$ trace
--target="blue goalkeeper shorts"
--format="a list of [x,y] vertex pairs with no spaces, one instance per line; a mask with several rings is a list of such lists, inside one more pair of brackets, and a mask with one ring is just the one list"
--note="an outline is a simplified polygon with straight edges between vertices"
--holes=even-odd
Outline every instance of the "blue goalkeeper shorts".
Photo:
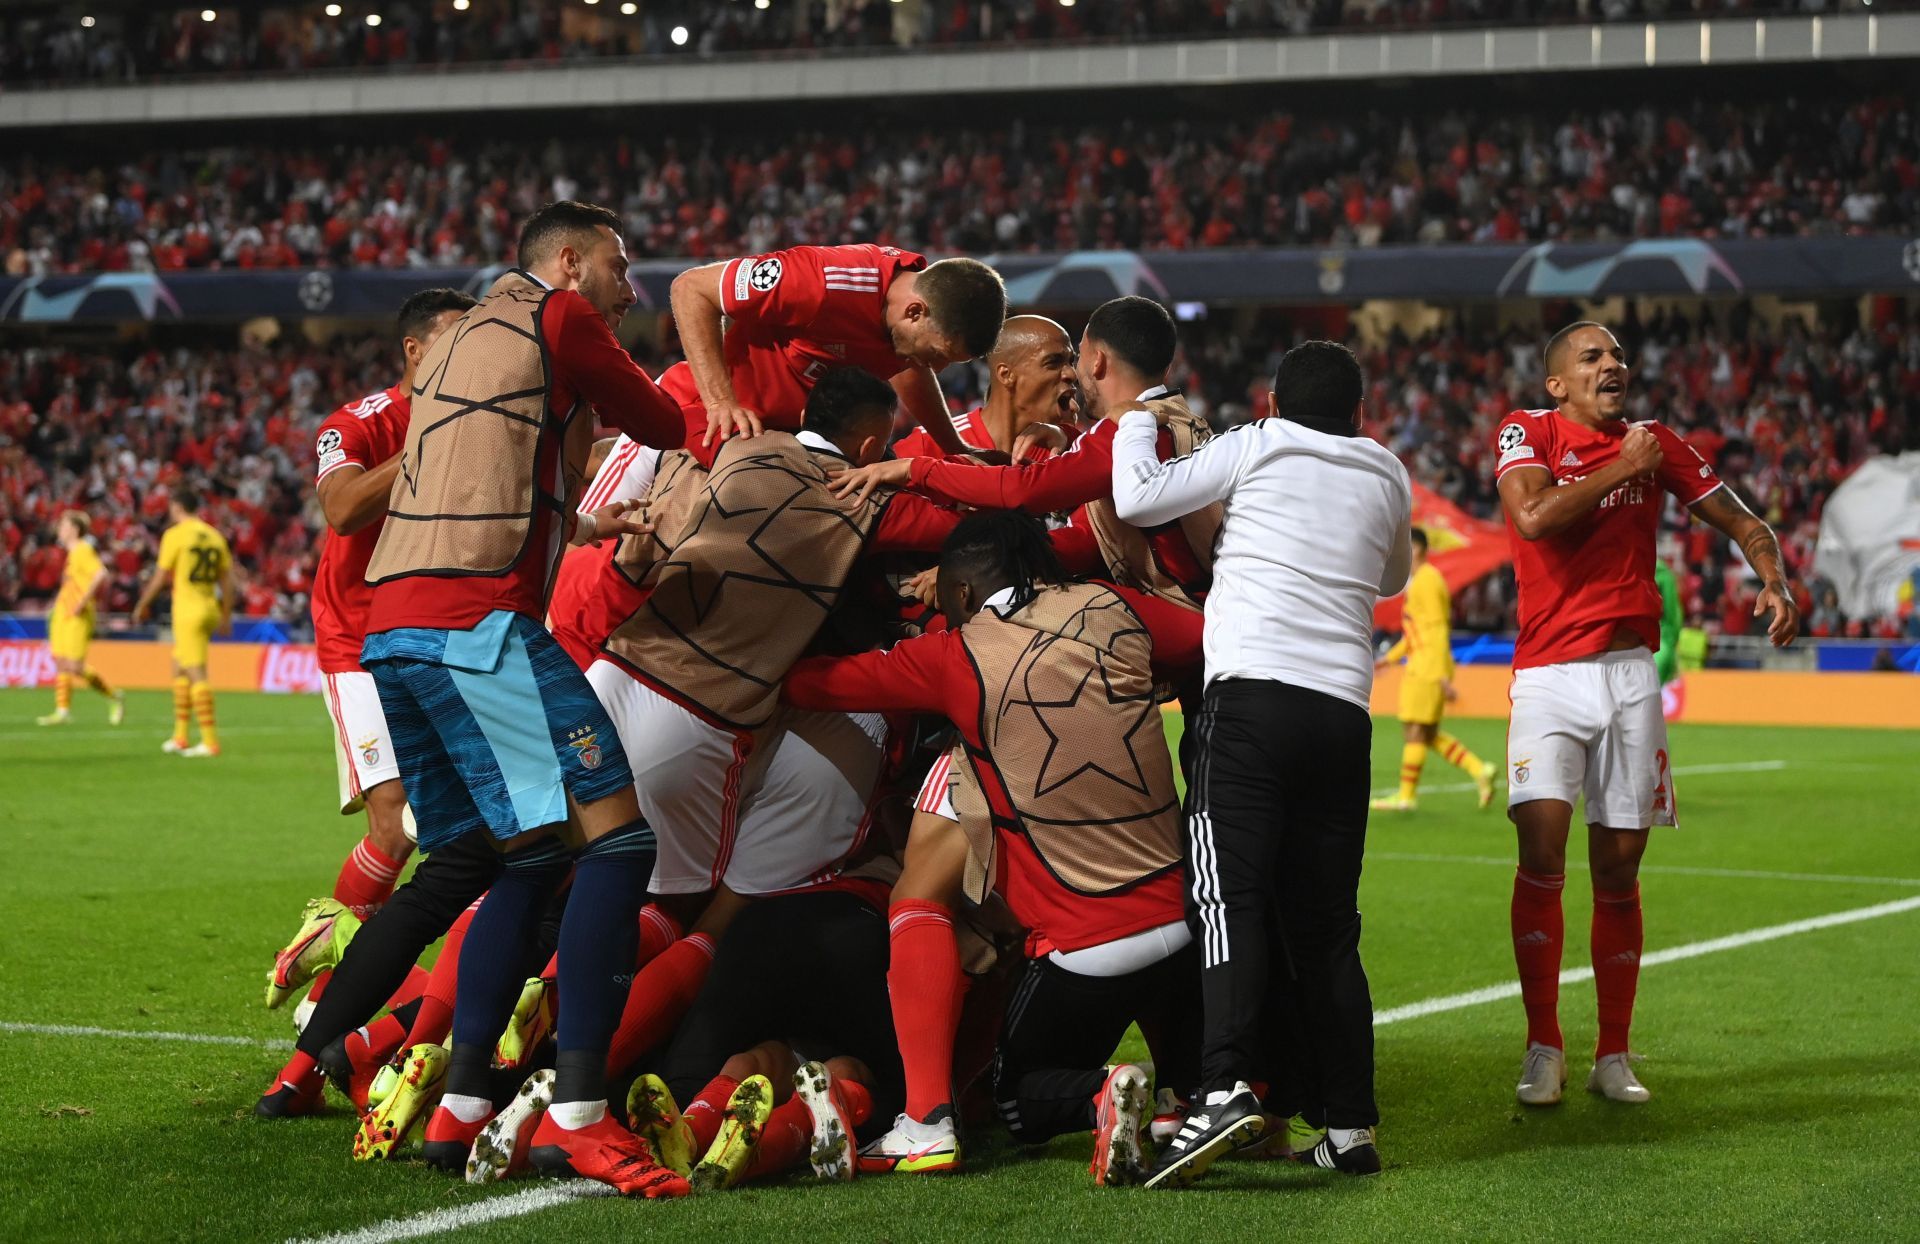
[[497,610],[469,631],[408,627],[368,636],[361,659],[375,680],[422,849],[430,851],[483,827],[500,840],[566,820],[568,795],[578,803],[589,803],[634,785],[626,755],[614,726],[579,668],[541,625],[522,615]]

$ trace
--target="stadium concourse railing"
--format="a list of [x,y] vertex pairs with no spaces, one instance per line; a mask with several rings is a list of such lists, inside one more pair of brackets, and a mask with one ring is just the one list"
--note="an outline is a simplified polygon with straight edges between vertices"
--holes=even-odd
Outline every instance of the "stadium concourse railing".
[[[1700,723],[1871,726],[1920,729],[1920,641],[1803,640],[1790,654],[1763,654],[1764,640],[1719,637],[1707,645],[1706,667],[1686,671],[1668,693],[1669,718]],[[295,639],[304,629],[267,619],[236,619],[233,638],[215,641],[210,652],[209,678],[217,690],[280,693],[318,693],[322,680],[312,644]],[[1512,635],[1469,635],[1457,641],[1456,701],[1450,710],[1457,716],[1499,718],[1507,716]],[[114,685],[157,690],[170,685],[169,646],[160,627],[123,627],[110,618],[102,638],[93,645],[88,660]],[[0,687],[51,687],[56,671],[46,643],[45,615],[0,613]],[[1396,711],[1399,669],[1389,667],[1376,680],[1373,709],[1389,716]]]
[[1356,81],[1379,79],[1716,67],[1891,60],[1920,57],[1920,13],[1867,11],[1840,14],[1744,16],[1583,24],[1345,31],[1288,36],[1148,37],[1117,44],[918,48],[843,55],[705,57],[689,52],[630,61],[410,66],[399,72],[352,71],[116,86],[54,86],[0,94],[0,128],[82,126],[548,109],[620,108],[900,97],[966,98],[987,94]]

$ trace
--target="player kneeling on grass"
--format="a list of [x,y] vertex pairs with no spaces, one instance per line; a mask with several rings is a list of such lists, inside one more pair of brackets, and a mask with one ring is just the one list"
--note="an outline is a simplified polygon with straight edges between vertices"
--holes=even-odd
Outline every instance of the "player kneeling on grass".
[[952,915],[963,892],[978,901],[995,884],[1029,935],[1027,973],[1008,1010],[995,1095],[1016,1136],[1032,1142],[1090,1125],[1101,1129],[1093,1169],[1099,1182],[1130,1182],[1141,1173],[1138,1134],[1149,1086],[1137,1067],[1109,1073],[1102,1065],[1132,1020],[1146,1018],[1186,1038],[1170,1042],[1164,1070],[1185,1091],[1198,1079],[1198,966],[1184,918],[1178,801],[1154,686],[1199,661],[1200,615],[1151,597],[1096,584],[1068,584],[1038,519],[996,511],[964,519],[943,549],[937,586],[950,629],[909,639],[884,652],[800,661],[785,682],[784,698],[806,707],[939,713],[963,736],[965,773],[949,793],[950,763],[930,773],[891,902],[889,990],[906,1076],[907,1102],[893,1129],[862,1152],[862,1168],[914,1172],[955,1169],[962,1162],[950,1065],[964,986]]
[[1519,622],[1511,697],[1508,812],[1518,835],[1519,864],[1513,887],[1510,922],[1529,1035],[1516,1097],[1525,1105],[1550,1105],[1560,1101],[1567,1074],[1557,1006],[1564,924],[1561,900],[1574,802],[1585,796],[1593,898],[1591,946],[1600,1028],[1588,1089],[1620,1102],[1644,1102],[1651,1096],[1631,1069],[1628,1037],[1644,938],[1637,872],[1652,825],[1677,825],[1661,688],[1652,649],[1661,639],[1662,600],[1655,581],[1656,537],[1667,493],[1736,542],[1763,582],[1754,615],[1771,610],[1769,637],[1777,647],[1792,642],[1799,623],[1777,540],[1686,441],[1654,421],[1629,423],[1625,351],[1607,328],[1584,320],[1557,331],[1545,348],[1546,386],[1558,409],[1514,411],[1498,430],[1495,474],[1514,556]]

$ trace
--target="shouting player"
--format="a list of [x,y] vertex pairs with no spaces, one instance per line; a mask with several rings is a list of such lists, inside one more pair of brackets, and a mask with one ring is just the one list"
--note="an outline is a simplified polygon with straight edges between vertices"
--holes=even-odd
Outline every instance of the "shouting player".
[[124,717],[124,694],[113,688],[86,663],[87,652],[94,635],[98,594],[108,575],[89,537],[90,519],[86,512],[75,510],[62,514],[55,533],[67,556],[49,624],[49,647],[56,666],[56,705],[54,713],[36,718],[42,727],[69,723],[73,680],[80,679],[109,699],[109,724],[120,725]]
[[[968,450],[1000,455],[1003,461],[1024,462],[1041,459],[1067,447],[1078,406],[1074,344],[1064,326],[1038,314],[1008,317],[992,349],[983,357],[990,379],[986,398],[981,408],[952,417],[952,427]],[[892,445],[894,454],[901,458],[946,456],[928,431],[917,427]]]
[[755,435],[764,427],[798,431],[808,389],[828,370],[852,366],[893,384],[905,408],[945,454],[966,450],[954,429],[936,376],[940,369],[989,352],[1002,329],[1007,303],[1004,283],[995,271],[973,258],[952,258],[929,265],[923,256],[891,247],[865,245],[806,246],[692,268],[674,279],[671,305],[687,361],[664,372],[660,383],[688,412],[687,445],[709,462],[719,443],[732,435]]
[[1661,599],[1655,580],[1656,536],[1666,493],[1735,541],[1763,582],[1754,613],[1772,612],[1768,635],[1777,647],[1792,642],[1799,624],[1777,540],[1686,441],[1656,422],[1628,422],[1626,355],[1613,334],[1601,324],[1582,320],[1555,333],[1544,350],[1546,387],[1558,408],[1515,412],[1499,427],[1495,471],[1513,552],[1519,611],[1508,747],[1509,813],[1518,833],[1519,863],[1512,895],[1511,927],[1529,1034],[1517,1096],[1526,1105],[1558,1103],[1567,1077],[1557,1003],[1564,924],[1561,898],[1573,804],[1584,795],[1593,900],[1591,943],[1600,1030],[1588,1089],[1621,1102],[1645,1102],[1650,1095],[1629,1065],[1629,1029],[1644,939],[1637,873],[1651,825],[1676,825],[1673,782],[1653,648],[1660,641]]
[[327,522],[311,597],[315,639],[326,704],[333,726],[342,815],[366,809],[368,833],[344,861],[332,897],[363,919],[384,902],[413,847],[405,832],[406,797],[373,677],[359,665],[372,589],[365,581],[366,568],[380,534],[405,443],[416,367],[439,336],[475,303],[473,299],[453,288],[423,289],[403,302],[396,320],[406,367],[397,384],[339,408],[318,429],[316,492]]
[[[231,551],[223,536],[198,516],[199,498],[191,489],[183,486],[174,488],[168,508],[172,524],[162,535],[157,563],[133,610],[133,622],[143,623],[163,587],[171,578],[172,602],[173,731],[162,751],[189,757],[214,757],[221,752],[214,719],[214,702],[207,671],[211,636],[230,634],[234,592]],[[197,717],[202,741],[188,747],[189,716]]]
[[1381,659],[1381,665],[1406,660],[1399,696],[1399,716],[1405,736],[1397,795],[1371,801],[1374,811],[1415,811],[1419,778],[1430,747],[1437,747],[1445,760],[1466,772],[1474,780],[1482,809],[1490,805],[1493,794],[1493,767],[1470,751],[1460,740],[1439,728],[1446,703],[1454,698],[1452,679],[1454,668],[1450,644],[1451,599],[1444,577],[1428,560],[1428,536],[1421,527],[1412,529],[1413,575],[1406,590],[1402,616],[1402,636]]
[[[604,1076],[607,1046],[635,959],[638,912],[654,857],[653,832],[640,816],[624,748],[582,673],[541,624],[561,546],[643,531],[622,505],[577,515],[595,428],[591,411],[642,442],[676,446],[686,427],[680,407],[637,367],[611,331],[635,300],[618,216],[597,206],[564,200],[536,211],[523,226],[517,266],[428,351],[419,368],[404,455],[366,578],[374,585],[361,661],[375,678],[424,851],[479,835],[502,845],[504,863],[464,936],[445,1095],[425,1130],[428,1161],[463,1170],[472,1143],[495,1113],[489,1063],[522,989],[518,965],[548,899],[572,865],[573,884],[559,935],[556,1097],[533,1140],[532,1160],[546,1171],[597,1178],[626,1193],[683,1193],[685,1184],[656,1166],[642,1143],[606,1113]],[[575,830],[584,847],[571,854],[557,835]]]

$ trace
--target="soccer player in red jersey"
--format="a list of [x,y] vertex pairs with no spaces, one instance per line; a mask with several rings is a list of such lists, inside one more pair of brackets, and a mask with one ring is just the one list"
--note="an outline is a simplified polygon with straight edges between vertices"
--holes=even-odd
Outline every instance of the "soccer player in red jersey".
[[[985,841],[970,841],[938,765],[922,793],[891,903],[889,988],[906,1080],[906,1104],[893,1129],[863,1152],[862,1169],[915,1173],[956,1168],[962,1162],[951,1076],[954,1040],[964,989],[952,919],[969,868],[983,866],[1029,935],[1030,972],[1005,1036],[996,1095],[1017,1137],[1029,1142],[1110,1119],[1110,1093],[1124,1088],[1130,1127],[1105,1130],[1130,1143],[1146,1100],[1144,1076],[1113,1084],[1100,1064],[1143,1007],[1158,1015],[1163,1004],[1197,1018],[1198,965],[1185,919],[1176,798],[1153,685],[1200,664],[1201,616],[1151,595],[1101,584],[1068,584],[1043,529],[1031,518],[996,512],[970,516],[955,530],[940,558],[939,594],[950,628],[908,639],[883,652],[803,660],[787,675],[782,698],[804,708],[939,713],[959,731],[982,807],[970,813]],[[1163,1070],[1198,1081],[1198,1029],[1190,1025],[1186,1067]],[[1135,1145],[1122,1153],[1118,1183],[1140,1172]],[[1030,1074],[1051,1082],[1046,1093],[1025,1081]]]
[[889,246],[806,246],[697,267],[682,273],[672,284],[672,308],[687,361],[664,372],[660,383],[687,411],[687,445],[709,461],[721,442],[733,435],[754,435],[764,427],[798,431],[808,389],[828,370],[852,365],[894,385],[905,408],[945,453],[964,453],[936,379],[939,370],[990,351],[1006,317],[1006,288],[996,272],[976,260],[956,257],[929,265],[923,256]]
[[476,301],[456,289],[422,290],[405,300],[396,318],[406,367],[396,385],[342,406],[320,424],[316,442],[316,492],[327,522],[311,597],[315,639],[326,704],[333,726],[342,815],[366,809],[367,834],[346,859],[333,889],[333,899],[363,920],[385,901],[413,847],[405,828],[406,798],[373,678],[359,664],[372,588],[365,582],[365,570],[379,536],[406,435],[415,369],[435,340]]
[[1643,940],[1637,873],[1651,825],[1676,825],[1673,784],[1653,650],[1659,645],[1662,600],[1655,580],[1656,536],[1666,493],[1737,543],[1763,583],[1754,614],[1770,612],[1769,637],[1777,647],[1791,643],[1799,625],[1778,541],[1685,440],[1655,421],[1628,422],[1626,355],[1612,332],[1587,320],[1559,330],[1545,349],[1546,387],[1557,409],[1514,412],[1497,431],[1496,478],[1509,530],[1520,599],[1509,739],[1509,815],[1517,827],[1519,860],[1511,907],[1512,935],[1528,1025],[1528,1046],[1516,1095],[1526,1105],[1558,1103],[1567,1077],[1557,1004],[1564,922],[1561,901],[1573,804],[1585,795],[1594,900],[1591,939],[1600,1031],[1588,1088],[1620,1102],[1644,1102],[1651,1096],[1629,1067],[1629,1030]]
[[605,1059],[636,953],[637,917],[655,854],[654,834],[640,814],[625,750],[584,676],[542,625],[559,552],[565,544],[648,531],[622,505],[578,514],[597,416],[646,444],[676,447],[686,434],[682,410],[633,361],[611,331],[635,300],[618,216],[602,208],[566,200],[539,209],[523,225],[518,261],[428,354],[420,367],[404,456],[366,577],[374,586],[361,662],[375,678],[425,852],[474,838],[500,846],[501,870],[466,930],[443,1097],[425,1131],[424,1156],[435,1165],[458,1170],[495,1111],[490,1059],[522,988],[516,958],[532,940],[545,902],[571,868],[573,881],[559,935],[557,1050],[553,1102],[532,1139],[532,1161],[544,1170],[599,1179],[630,1195],[670,1195],[686,1191],[606,1109]]
[[[991,381],[986,399],[981,408],[951,417],[952,427],[967,450],[1001,455],[1004,462],[1034,462],[1065,449],[1072,442],[1070,427],[1078,411],[1078,395],[1073,341],[1065,328],[1053,320],[1034,314],[1009,317],[993,347],[984,357]],[[893,444],[892,451],[899,458],[948,456],[924,428],[915,428]]]

